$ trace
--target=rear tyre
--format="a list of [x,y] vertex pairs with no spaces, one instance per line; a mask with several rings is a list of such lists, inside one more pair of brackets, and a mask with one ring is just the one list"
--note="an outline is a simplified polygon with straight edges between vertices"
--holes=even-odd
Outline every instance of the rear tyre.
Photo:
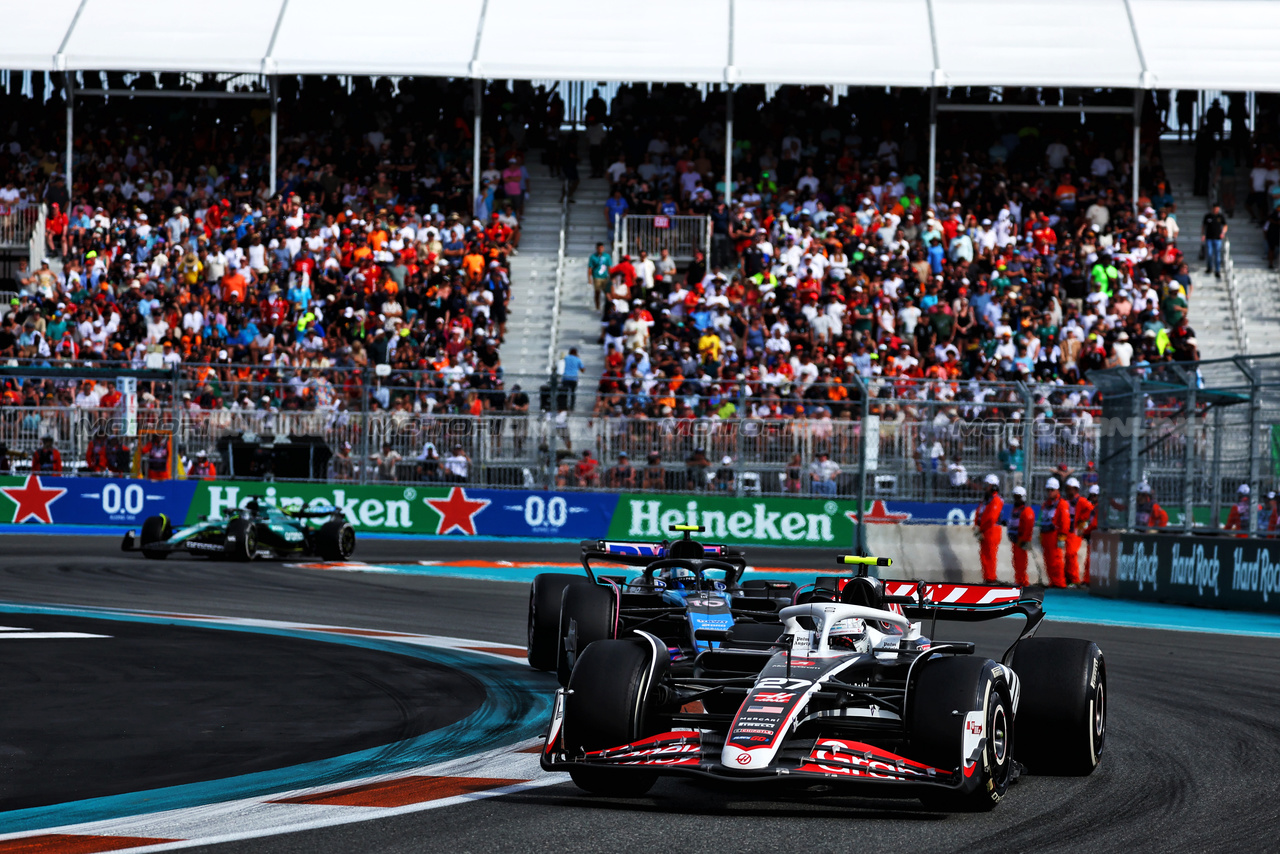
[[1020,680],[1021,690],[1018,713],[1018,757],[1036,774],[1083,776],[1091,773],[1098,765],[1105,745],[1106,727],[1106,673],[1104,657],[1097,645],[1087,640],[1062,638],[1032,638],[1018,642],[1011,665]]
[[[656,653],[645,638],[621,640],[606,639],[595,642],[579,656],[568,685],[563,721],[564,743],[572,754],[622,746],[663,731],[664,724],[655,698],[670,661]],[[635,797],[645,794],[658,778],[657,772],[628,768],[575,766],[569,772],[577,787],[593,794],[620,797]]]
[[172,526],[168,517],[164,514],[147,518],[141,527],[139,541],[141,551],[144,557],[151,559],[164,559],[168,553],[164,550],[148,547],[158,543],[164,543],[172,537]]
[[[912,758],[947,772],[960,768],[966,779],[965,787],[959,791],[927,790],[919,797],[926,807],[939,810],[976,812],[990,810],[1003,798],[1013,777],[1013,710],[1010,687],[987,660],[968,657],[945,657],[923,663],[909,699],[908,719]],[[972,711],[980,711],[981,733],[973,733],[968,717]]]
[[243,562],[248,562],[254,559],[257,549],[257,537],[256,526],[252,521],[241,518],[237,518],[230,521],[226,530],[226,548],[227,554],[231,559]]
[[616,633],[616,599],[613,590],[588,583],[570,585],[564,588],[561,603],[558,634],[557,675],[561,685],[568,685],[571,673],[577,658],[581,656],[589,644],[595,641],[614,638]]
[[349,558],[355,550],[356,538],[354,529],[347,521],[333,520],[326,523],[317,531],[315,540],[318,554],[324,561],[343,561]]
[[530,588],[527,649],[528,663],[534,670],[547,671],[556,670],[560,636],[560,611],[564,589],[573,584],[591,584],[582,576],[559,573],[544,573],[536,576]]

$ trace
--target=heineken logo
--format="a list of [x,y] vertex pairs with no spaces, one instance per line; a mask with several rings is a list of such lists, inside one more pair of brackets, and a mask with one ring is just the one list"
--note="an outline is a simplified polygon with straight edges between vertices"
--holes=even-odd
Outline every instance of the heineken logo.
[[[665,538],[673,525],[699,525],[707,530],[702,536],[707,540],[749,540],[769,542],[828,544],[836,541],[832,521],[838,517],[831,509],[839,510],[832,501],[821,504],[792,499],[776,510],[770,502],[758,501],[746,505],[748,509],[728,509],[743,506],[742,502],[700,502],[696,500],[674,502],[649,499],[630,499],[619,504],[629,514],[629,524],[624,536],[638,538]],[[808,505],[802,511],[796,505]],[[841,541],[849,539],[846,534]]]
[[408,529],[413,527],[411,520],[411,502],[408,498],[398,499],[352,496],[347,489],[336,487],[326,491],[317,491],[310,499],[280,494],[276,487],[242,489],[238,486],[210,485],[208,489],[210,518],[218,519],[243,506],[254,496],[263,497],[266,502],[283,508],[298,509],[309,503],[314,507],[327,503],[340,510],[354,523],[369,528]]

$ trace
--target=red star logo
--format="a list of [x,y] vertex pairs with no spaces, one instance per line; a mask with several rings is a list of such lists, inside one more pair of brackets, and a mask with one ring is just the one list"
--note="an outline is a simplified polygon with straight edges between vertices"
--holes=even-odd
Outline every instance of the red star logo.
[[68,490],[64,488],[44,488],[38,475],[29,475],[24,485],[20,487],[4,487],[0,490],[15,503],[16,507],[12,523],[21,523],[31,517],[45,524],[53,524],[48,506],[64,495]]
[[[900,524],[912,518],[909,512],[888,512],[883,500],[874,500],[871,509],[863,514],[863,521],[868,524]],[[858,521],[858,515],[856,511],[849,511],[845,514],[855,525]]]
[[441,515],[436,534],[447,534],[456,529],[463,534],[472,536],[476,534],[474,516],[490,505],[491,501],[484,499],[469,499],[462,487],[453,487],[446,499],[425,499],[426,503]]

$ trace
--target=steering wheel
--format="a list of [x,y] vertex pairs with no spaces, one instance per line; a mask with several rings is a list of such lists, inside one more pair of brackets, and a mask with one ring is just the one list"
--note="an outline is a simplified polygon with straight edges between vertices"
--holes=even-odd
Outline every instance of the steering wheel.
[[705,572],[712,569],[725,571],[726,583],[734,583],[739,568],[727,562],[711,559],[687,558],[668,558],[648,564],[641,575],[642,583],[653,586],[655,573],[660,570],[670,568],[679,568],[688,570],[694,574],[696,588],[700,590],[714,589],[714,583],[705,577]]

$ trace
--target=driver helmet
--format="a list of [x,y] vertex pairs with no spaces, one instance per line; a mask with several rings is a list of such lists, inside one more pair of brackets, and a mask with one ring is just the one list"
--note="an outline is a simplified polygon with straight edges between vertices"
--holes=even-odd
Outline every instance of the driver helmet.
[[834,623],[827,638],[830,648],[864,653],[870,651],[870,642],[867,636],[866,622],[860,618],[847,618]]
[[696,586],[697,575],[691,570],[684,567],[667,567],[658,572],[657,577],[663,580],[668,588],[691,588]]

